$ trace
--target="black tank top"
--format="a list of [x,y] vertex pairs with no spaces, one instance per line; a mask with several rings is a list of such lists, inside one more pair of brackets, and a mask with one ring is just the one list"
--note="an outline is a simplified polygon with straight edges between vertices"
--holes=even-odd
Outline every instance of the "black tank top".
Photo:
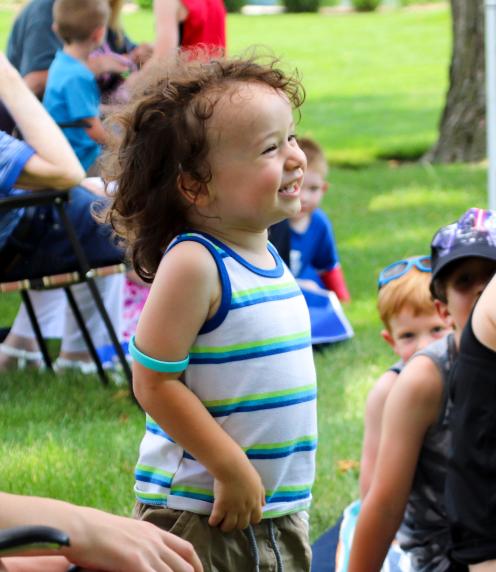
[[454,540],[458,534],[456,530],[469,529],[474,534],[484,537],[496,535],[496,352],[483,345],[474,335],[471,316],[462,334],[459,355],[450,380],[450,391],[453,401],[453,414],[451,419],[453,446],[449,456],[446,486],[446,507]]

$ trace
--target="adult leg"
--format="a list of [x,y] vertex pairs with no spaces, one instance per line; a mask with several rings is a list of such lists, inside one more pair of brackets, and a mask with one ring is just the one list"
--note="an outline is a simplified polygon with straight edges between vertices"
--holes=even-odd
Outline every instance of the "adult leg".
[[[83,283],[70,287],[96,347],[109,343],[108,335],[103,322],[95,308],[94,302],[87,285]],[[118,336],[120,336],[121,328],[122,299],[125,274],[117,274],[99,278],[95,280],[102,298],[103,302]],[[67,308],[66,312],[60,357],[69,360],[91,361],[85,343],[71,309]]]
[[[27,365],[39,365],[41,358],[38,345],[24,304],[21,305],[10,331],[0,349],[0,371],[19,365],[23,362]],[[30,291],[29,295],[44,338],[61,338],[64,325],[64,315],[66,304],[65,296],[61,289],[45,291]]]

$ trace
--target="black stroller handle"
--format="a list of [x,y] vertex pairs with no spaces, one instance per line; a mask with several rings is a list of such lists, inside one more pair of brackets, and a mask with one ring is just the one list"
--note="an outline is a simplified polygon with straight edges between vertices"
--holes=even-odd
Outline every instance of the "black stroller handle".
[[64,546],[69,546],[70,542],[67,534],[55,528],[44,526],[23,526],[0,530],[0,554],[5,554],[14,550],[14,549],[57,548]]

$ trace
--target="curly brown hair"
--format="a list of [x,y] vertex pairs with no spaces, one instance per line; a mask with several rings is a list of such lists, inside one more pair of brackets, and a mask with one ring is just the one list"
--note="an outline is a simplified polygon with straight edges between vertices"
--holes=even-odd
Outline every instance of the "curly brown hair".
[[182,173],[187,173],[195,182],[208,183],[212,177],[207,159],[209,151],[207,127],[217,103],[226,93],[232,93],[237,84],[251,82],[263,84],[284,93],[294,108],[298,109],[304,101],[304,91],[296,71],[286,74],[275,57],[263,62],[259,57],[207,59],[204,54],[196,52],[193,59],[191,53],[182,53],[174,62],[152,72],[147,80],[140,83],[139,92],[135,93],[130,103],[111,119],[113,133],[117,135],[103,159],[103,171],[106,182],[114,181],[117,189],[104,219],[111,224],[115,232],[128,244],[133,266],[140,277],[147,282],[152,281],[167,245],[176,235],[189,229],[188,210],[195,207],[185,200],[177,188]]

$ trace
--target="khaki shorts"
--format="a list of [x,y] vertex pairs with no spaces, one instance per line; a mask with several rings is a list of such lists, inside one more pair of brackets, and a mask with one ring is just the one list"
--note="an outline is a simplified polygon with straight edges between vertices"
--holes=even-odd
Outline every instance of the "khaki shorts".
[[[202,562],[205,572],[253,572],[258,569],[262,572],[309,572],[311,564],[311,550],[308,534],[308,520],[305,513],[296,513],[273,519],[267,519],[242,531],[238,530],[225,534],[217,527],[208,526],[208,516],[165,508],[155,507],[137,503],[134,513],[135,517],[152,523],[192,543]],[[258,558],[259,568],[255,567]]]

